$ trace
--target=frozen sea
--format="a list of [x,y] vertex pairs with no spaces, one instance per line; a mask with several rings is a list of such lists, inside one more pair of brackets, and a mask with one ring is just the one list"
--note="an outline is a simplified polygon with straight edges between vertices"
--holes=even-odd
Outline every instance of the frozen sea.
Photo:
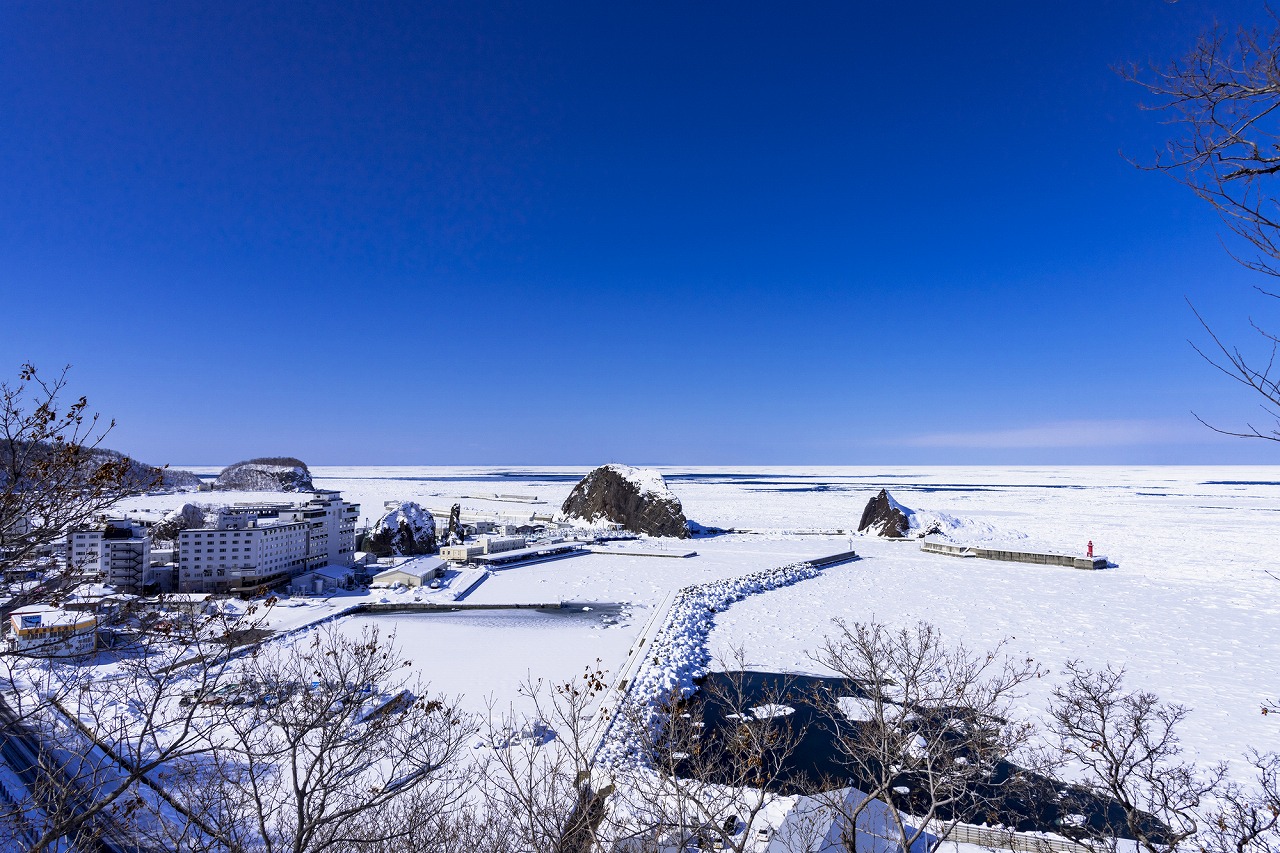
[[[832,617],[907,625],[927,619],[951,639],[979,650],[1005,640],[1010,654],[1035,658],[1051,673],[1028,691],[1021,707],[1030,717],[1042,714],[1054,679],[1068,660],[1125,666],[1131,684],[1192,708],[1183,741],[1201,760],[1237,760],[1247,748],[1280,749],[1280,715],[1262,716],[1261,704],[1280,695],[1280,467],[844,468],[729,468],[659,467],[692,521],[740,531],[685,543],[650,539],[641,545],[657,550],[693,548],[699,555],[688,559],[595,555],[497,571],[467,598],[472,602],[588,601],[622,606],[610,620],[593,610],[575,618],[527,612],[377,617],[379,627],[390,628],[439,691],[464,695],[470,708],[510,701],[524,678],[564,680],[600,660],[607,670],[620,667],[653,606],[680,586],[854,548],[863,559],[825,571],[820,577],[743,600],[715,617],[710,651],[722,657],[740,646],[754,669],[822,673],[809,656],[830,629]],[[517,519],[554,512],[587,468],[314,467],[316,487],[340,490],[373,521],[387,500],[414,500],[435,511],[459,501],[465,508]],[[916,543],[849,536],[867,501],[882,487],[910,509],[956,519],[955,538],[1081,553],[1089,540],[1115,567],[1095,572],[923,554]],[[258,500],[265,495],[215,494],[137,497],[126,508],[158,512],[188,500]],[[518,495],[538,502],[498,500],[493,495]],[[350,617],[352,631],[375,617]]]

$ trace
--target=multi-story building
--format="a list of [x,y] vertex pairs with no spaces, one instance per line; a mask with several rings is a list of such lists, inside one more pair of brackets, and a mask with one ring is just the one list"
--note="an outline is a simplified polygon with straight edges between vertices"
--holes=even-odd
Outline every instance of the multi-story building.
[[343,502],[339,492],[318,492],[305,504],[237,504],[220,511],[216,530],[181,530],[176,555],[178,567],[178,588],[184,592],[223,592],[255,595],[285,583],[298,574],[328,565],[351,566],[354,562],[356,522],[360,505]]
[[254,516],[260,520],[301,521],[308,525],[307,569],[314,569],[326,565],[350,566],[354,563],[355,543],[355,528],[360,512],[359,504],[345,503],[338,491],[315,491],[312,499],[302,504],[260,504],[244,503],[232,505],[225,510],[226,514]]
[[250,515],[220,513],[214,529],[187,529],[179,532],[177,551],[179,592],[208,593],[258,594],[285,582],[306,569],[307,529],[305,523],[256,518]]
[[67,534],[67,554],[68,568],[74,572],[99,574],[103,580],[123,592],[142,593],[145,586],[158,582],[151,568],[151,543],[149,534],[144,526],[128,519],[110,519],[99,528],[74,530]]
[[70,611],[48,605],[33,605],[13,611],[10,615],[10,644],[16,653],[40,657],[64,657],[88,654],[95,651],[97,620],[93,613]]

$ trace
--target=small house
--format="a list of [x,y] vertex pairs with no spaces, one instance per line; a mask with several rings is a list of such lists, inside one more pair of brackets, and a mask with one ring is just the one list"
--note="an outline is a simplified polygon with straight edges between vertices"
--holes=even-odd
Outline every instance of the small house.
[[330,593],[345,588],[349,588],[353,582],[353,571],[350,567],[327,565],[294,577],[289,584],[289,593],[302,595]]

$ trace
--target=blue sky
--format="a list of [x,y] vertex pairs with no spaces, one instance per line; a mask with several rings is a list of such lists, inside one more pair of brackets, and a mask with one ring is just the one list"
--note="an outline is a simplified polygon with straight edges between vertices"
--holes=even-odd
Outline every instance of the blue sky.
[[10,317],[0,341],[0,367],[73,365],[74,389],[120,423],[110,443],[147,461],[211,465],[251,455],[290,453],[315,464],[898,464],[1276,463],[1277,446],[1208,434],[1189,410],[1230,426],[1256,417],[1256,402],[1200,362],[1186,341],[1198,334],[1187,296],[1228,336],[1248,342],[1247,319],[1270,309],[1219,245],[1219,223],[1184,187],[1126,164],[1119,151],[1148,156],[1164,130],[1111,65],[1174,58],[1210,23],[1256,21],[1261,4],[1183,2],[826,4],[363,4],[64,4],[43,0],[0,8],[0,283]]

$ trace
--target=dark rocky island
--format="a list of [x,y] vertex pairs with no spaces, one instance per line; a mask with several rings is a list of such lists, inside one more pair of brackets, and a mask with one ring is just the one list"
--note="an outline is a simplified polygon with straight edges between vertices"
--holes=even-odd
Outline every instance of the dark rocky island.
[[646,535],[688,538],[690,533],[680,500],[667,487],[661,475],[651,469],[640,469],[618,464],[609,464],[593,470],[578,483],[562,506],[562,511],[567,516],[591,523],[606,521],[618,524],[625,530]]
[[905,538],[910,531],[909,510],[904,507],[891,497],[884,488],[869,501],[865,508],[858,526],[858,533],[867,532],[888,538]]

